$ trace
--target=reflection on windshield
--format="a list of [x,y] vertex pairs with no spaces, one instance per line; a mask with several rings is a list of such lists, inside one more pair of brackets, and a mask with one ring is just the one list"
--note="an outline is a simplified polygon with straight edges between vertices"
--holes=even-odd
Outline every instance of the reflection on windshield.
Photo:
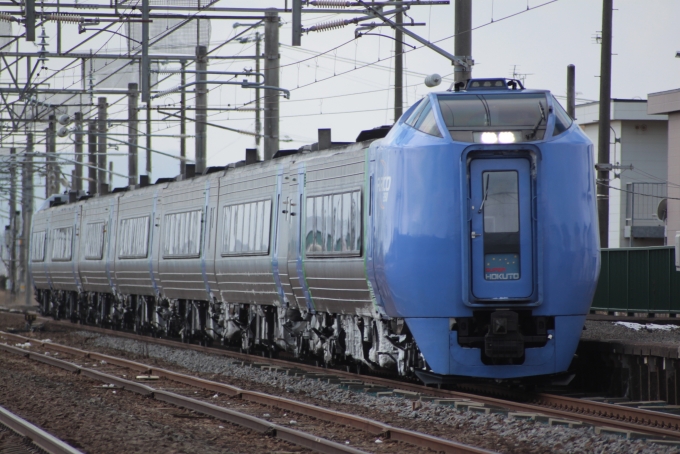
[[439,95],[439,103],[443,118],[448,128],[469,128],[502,127],[508,126],[533,128],[541,119],[541,110],[536,106],[540,101],[542,109],[548,106],[545,94],[525,94],[519,95],[497,94],[461,94],[459,95]]

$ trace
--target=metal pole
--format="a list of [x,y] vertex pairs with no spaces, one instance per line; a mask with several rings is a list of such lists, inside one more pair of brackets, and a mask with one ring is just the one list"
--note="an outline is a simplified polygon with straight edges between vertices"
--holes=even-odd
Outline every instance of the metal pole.
[[128,141],[130,145],[128,145],[128,185],[133,186],[138,182],[138,150],[137,146],[138,136],[138,83],[128,83],[128,93]]
[[[255,108],[256,109],[255,116],[255,131],[256,135],[255,140],[256,147],[259,156],[260,150],[260,144],[262,131],[261,114],[261,92],[259,88],[255,88],[256,103]],[[256,39],[256,56],[260,58],[261,52],[261,34],[257,30],[255,35]],[[260,82],[260,59],[256,58],[256,76],[255,82],[259,84]]]
[[56,150],[56,115],[49,115],[49,123],[46,140],[46,183],[45,187],[46,191],[46,198],[49,198],[51,195],[60,193],[60,186],[58,176],[58,166],[54,157]]
[[88,164],[89,162],[88,171],[89,182],[88,185],[88,191],[90,195],[95,195],[97,192],[97,162],[96,158],[97,154],[97,138],[96,123],[93,119],[88,122]]
[[[83,188],[82,180],[83,176],[83,170],[82,166],[83,158],[83,134],[75,134],[75,159],[76,161],[74,177],[72,180],[72,189],[80,192]],[[75,112],[74,119],[75,126],[77,131],[82,131],[82,112]]]
[[207,48],[206,46],[196,46],[196,66],[197,72],[195,76],[197,81],[196,88],[195,134],[195,150],[196,174],[202,174],[206,167],[207,139],[206,133],[207,129],[206,120],[207,122],[207,115],[206,111],[207,105],[207,85],[199,81],[205,81],[207,76]]
[[571,64],[567,68],[567,113],[573,118],[575,118],[575,65]]
[[33,301],[33,296],[30,269],[30,253],[31,235],[30,231],[32,223],[33,205],[33,164],[32,160],[33,152],[33,134],[28,132],[27,137],[26,152],[24,158],[24,164],[22,168],[22,213],[23,217],[22,228],[22,238],[24,269],[25,276],[24,280],[25,286],[25,303],[28,307]]
[[150,96],[150,71],[149,48],[149,0],[142,0],[142,5],[141,9],[142,17],[142,54],[140,70],[141,81],[142,101],[148,103]]
[[[454,54],[458,57],[470,57],[472,53],[471,46],[472,0],[455,0],[455,23],[454,27],[455,39],[455,49]],[[467,70],[464,67],[456,65],[454,68],[454,83],[465,82],[471,78],[471,69]]]
[[147,106],[146,113],[146,174],[151,181],[152,175],[151,169],[152,165],[152,155],[151,148],[152,144],[151,135],[151,113],[152,115],[151,101],[149,100],[146,105]]
[[[612,41],[612,18],[613,0],[603,0],[601,58],[600,83],[599,117],[598,156],[598,163],[610,163],[609,153],[610,149],[610,122],[611,114],[610,110],[611,98],[611,63]],[[609,201],[609,171],[598,171],[597,199],[600,240],[601,249],[608,247]]]
[[8,272],[10,280],[10,295],[12,302],[16,296],[17,290],[16,279],[17,275],[16,264],[17,266],[16,247],[17,220],[16,211],[16,171],[17,163],[15,162],[16,148],[10,148],[10,157],[9,176],[10,180],[9,189],[9,236],[8,240],[9,256],[9,267]]
[[[180,133],[181,137],[180,142],[180,157],[185,158],[186,156],[186,89],[184,86],[186,83],[186,61],[182,61],[181,64],[181,87],[182,85],[180,103],[181,107],[180,112]],[[180,175],[186,175],[186,162],[181,159],[180,162]]]
[[[265,12],[265,66],[264,71],[265,85],[275,87],[279,87],[279,68],[280,64],[279,47],[279,19],[278,12],[269,10]],[[264,94],[264,160],[270,160],[278,150],[279,146],[279,95],[277,91],[269,89],[265,89]]]
[[35,41],[35,0],[25,0],[25,19],[26,37],[26,41],[33,42]]
[[97,138],[98,145],[97,150],[98,169],[97,182],[97,192],[100,194],[105,193],[103,185],[106,184],[107,152],[107,106],[108,108],[107,98],[103,97],[98,97]]
[[[403,33],[398,27],[395,31],[395,69],[394,114],[394,122],[396,123],[403,113]],[[396,16],[395,22],[399,25],[403,25],[403,13],[399,12]]]

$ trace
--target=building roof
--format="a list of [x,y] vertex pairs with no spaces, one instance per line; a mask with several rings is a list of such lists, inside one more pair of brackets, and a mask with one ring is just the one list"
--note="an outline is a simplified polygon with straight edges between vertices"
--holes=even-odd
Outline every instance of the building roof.
[[673,90],[648,94],[648,113],[653,114],[662,114],[680,111],[680,89]]
[[[667,121],[667,115],[650,114],[648,111],[648,104],[647,100],[637,99],[623,99],[613,98],[611,101],[611,121],[622,121],[627,120],[638,121],[642,120],[647,121]],[[576,123],[580,125],[584,124],[597,123],[599,119],[599,101],[576,105]]]

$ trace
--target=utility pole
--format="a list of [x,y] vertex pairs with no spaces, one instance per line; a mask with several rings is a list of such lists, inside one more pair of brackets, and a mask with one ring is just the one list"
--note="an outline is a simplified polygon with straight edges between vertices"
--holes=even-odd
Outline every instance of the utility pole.
[[[255,139],[256,147],[259,156],[260,150],[260,144],[262,132],[261,113],[261,92],[259,88],[255,88],[255,94],[256,102],[255,106],[256,110],[255,117],[255,131],[256,135]],[[256,77],[255,81],[258,85],[260,82],[260,78],[259,74],[261,69],[260,63],[261,49],[261,35],[258,30],[255,32],[256,52]]]
[[[396,123],[403,113],[403,33],[399,28],[395,28],[395,81],[394,104],[394,122]],[[403,25],[403,12],[397,13],[395,22],[399,25]]]
[[82,130],[82,112],[75,112],[74,116],[74,120],[76,131],[74,145],[75,143],[75,171],[71,186],[75,191],[81,191],[83,188],[82,180],[83,176],[83,170],[82,166],[83,158],[83,135],[81,134]]
[[[180,157],[185,158],[186,156],[186,90],[185,86],[186,82],[186,61],[182,60],[181,63],[181,80],[180,87],[181,85],[180,112],[180,133],[181,137],[180,142]],[[186,161],[182,158],[180,161],[180,175],[186,175]]]
[[33,208],[33,145],[33,133],[28,133],[26,137],[27,144],[22,169],[22,214],[23,218],[22,223],[22,236],[23,240],[21,244],[23,249],[22,254],[23,260],[25,265],[23,271],[25,274],[24,280],[25,286],[25,303],[27,306],[31,305],[33,298],[32,285],[30,273],[30,257],[31,231]]
[[[454,27],[455,37],[455,50],[454,55],[461,58],[472,57],[471,42],[472,0],[455,0],[455,23]],[[463,66],[456,65],[454,68],[454,83],[460,82],[465,83],[471,78],[471,68],[466,70]]]
[[[279,87],[279,68],[280,64],[279,47],[279,19],[278,12],[274,11],[267,11],[265,14],[265,60],[264,69],[265,85]],[[278,150],[279,146],[279,95],[277,90],[265,89],[264,112],[264,151],[263,156],[264,160],[270,160]]]
[[138,176],[138,96],[138,83],[129,83],[128,86],[128,169],[128,185],[133,186],[137,184]]
[[57,166],[55,158],[56,148],[56,115],[49,115],[49,125],[47,130],[46,145],[46,183],[45,187],[46,197],[47,198],[54,194],[58,194],[60,188],[59,183]]
[[151,119],[152,111],[150,98],[146,104],[146,174],[151,181],[152,175],[152,155],[151,148],[152,144],[151,129]]
[[207,46],[196,46],[196,90],[195,131],[195,154],[196,172],[198,175],[202,174],[206,167],[207,143],[207,126],[206,122],[207,118],[207,86],[205,82],[207,79]]
[[10,180],[9,195],[9,231],[7,232],[9,236],[6,240],[9,251],[9,267],[8,272],[10,279],[10,295],[12,302],[16,296],[17,288],[16,282],[17,274],[16,239],[17,235],[16,196],[16,172],[17,162],[15,161],[16,155],[16,148],[10,148],[10,161],[9,176]]
[[93,120],[88,121],[88,191],[90,195],[94,196],[97,192],[98,181],[97,178],[97,158],[96,160],[97,147],[96,122]]
[[[611,68],[613,0],[603,0],[602,29],[601,58],[600,83],[598,153],[598,164],[610,164],[610,142]],[[609,172],[605,170],[597,170],[597,196],[600,242],[600,248],[608,248],[609,200]]]
[[567,68],[567,113],[573,118],[575,118],[575,66],[571,63]]
[[98,146],[97,149],[97,168],[97,189],[99,194],[104,194],[107,192],[106,188],[107,148],[107,98],[103,97],[98,98],[97,139]]

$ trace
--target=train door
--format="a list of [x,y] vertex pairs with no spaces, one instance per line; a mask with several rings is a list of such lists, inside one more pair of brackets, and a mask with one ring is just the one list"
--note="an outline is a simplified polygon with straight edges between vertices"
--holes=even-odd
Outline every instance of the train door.
[[532,214],[531,209],[532,203],[530,161],[521,158],[509,159],[473,159],[470,165],[470,225],[472,294],[479,299],[499,300],[529,298],[533,290],[533,274]]
[[[308,309],[305,293],[304,275],[302,269],[302,257],[300,245],[301,239],[301,221],[304,180],[304,169],[293,166],[284,181],[285,189],[282,194],[283,200],[281,213],[287,225],[287,253],[285,262],[289,287],[291,294],[287,295],[291,306],[304,310]],[[286,237],[281,235],[281,240]],[[282,284],[284,277],[282,275]]]

